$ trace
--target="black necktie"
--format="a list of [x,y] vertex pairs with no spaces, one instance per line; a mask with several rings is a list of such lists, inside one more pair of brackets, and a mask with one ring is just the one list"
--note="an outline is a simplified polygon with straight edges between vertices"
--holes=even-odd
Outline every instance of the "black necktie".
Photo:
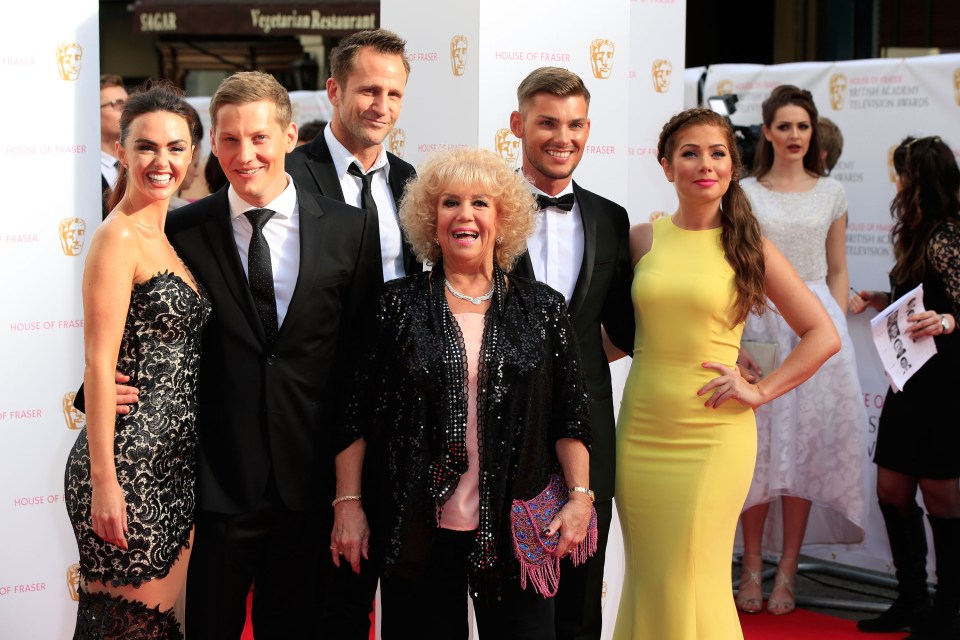
[[539,208],[542,210],[548,207],[556,207],[565,212],[571,211],[575,201],[573,193],[569,193],[556,198],[540,194],[537,194],[536,197]]
[[276,213],[272,210],[266,209],[253,209],[244,213],[251,223],[253,231],[249,246],[248,257],[248,281],[264,330],[267,344],[272,344],[278,335],[278,322],[274,284],[271,262],[270,249],[262,230],[267,221]]
[[362,183],[361,194],[361,207],[369,212],[372,218],[371,222],[374,228],[379,229],[378,214],[378,210],[372,192],[372,181],[374,176],[380,169],[376,169],[364,174],[357,164],[351,163],[348,167],[348,173],[354,176],[359,177]]

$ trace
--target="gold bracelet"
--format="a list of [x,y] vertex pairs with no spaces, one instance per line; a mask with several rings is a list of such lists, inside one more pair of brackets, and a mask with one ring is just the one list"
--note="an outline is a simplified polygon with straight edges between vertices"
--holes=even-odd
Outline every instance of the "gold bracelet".
[[571,492],[584,493],[590,500],[592,504],[595,500],[594,491],[586,487],[580,486],[568,487],[568,490]]
[[338,504],[342,502],[353,501],[361,501],[361,495],[343,495],[335,498],[332,503],[332,507],[334,507]]

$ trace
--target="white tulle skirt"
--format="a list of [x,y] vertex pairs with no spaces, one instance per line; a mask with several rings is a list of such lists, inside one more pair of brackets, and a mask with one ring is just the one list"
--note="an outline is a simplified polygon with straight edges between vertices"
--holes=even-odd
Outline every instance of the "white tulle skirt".
[[[763,544],[765,550],[780,551],[782,544],[782,522],[779,496],[791,496],[810,500],[813,504],[804,544],[858,543],[863,541],[868,495],[865,445],[868,422],[852,344],[845,318],[824,280],[806,282],[823,304],[840,334],[842,346],[810,379],[792,391],[757,410],[758,445],[755,473],[743,510],[767,502],[772,502],[765,529]],[[780,314],[769,310],[762,316],[749,315],[743,338],[778,343],[777,367],[800,340]]]

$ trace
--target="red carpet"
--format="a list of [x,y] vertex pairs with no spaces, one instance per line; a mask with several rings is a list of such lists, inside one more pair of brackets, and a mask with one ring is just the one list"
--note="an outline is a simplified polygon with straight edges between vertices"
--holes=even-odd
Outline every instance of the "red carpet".
[[901,639],[905,637],[906,633],[866,634],[857,631],[854,621],[798,609],[794,613],[782,616],[775,616],[765,613],[748,615],[740,613],[740,620],[745,640],[886,640]]

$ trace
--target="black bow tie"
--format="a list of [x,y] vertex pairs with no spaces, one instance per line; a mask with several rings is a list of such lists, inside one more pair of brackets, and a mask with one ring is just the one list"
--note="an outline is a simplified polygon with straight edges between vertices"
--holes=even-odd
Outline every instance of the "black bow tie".
[[568,193],[557,198],[539,194],[536,195],[537,202],[540,209],[542,210],[548,207],[555,207],[560,209],[565,212],[571,211],[573,207],[575,199],[573,193]]

